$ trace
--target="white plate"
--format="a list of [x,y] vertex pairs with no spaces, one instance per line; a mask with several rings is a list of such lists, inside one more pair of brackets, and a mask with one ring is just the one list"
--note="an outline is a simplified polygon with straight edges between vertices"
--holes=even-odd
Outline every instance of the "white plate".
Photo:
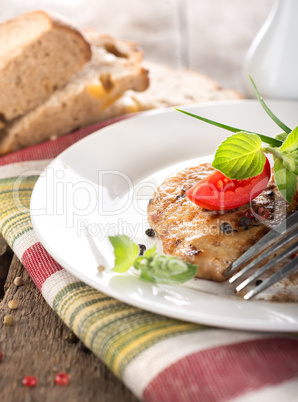
[[[181,286],[154,285],[144,282],[131,273],[115,274],[110,271],[114,261],[113,250],[106,236],[124,233],[149,247],[155,242],[144,234],[147,224],[146,208],[153,191],[168,174],[182,167],[211,159],[216,147],[228,135],[225,131],[184,115],[172,109],[166,109],[146,113],[109,126],[73,145],[55,159],[41,175],[34,189],[31,201],[31,215],[36,234],[50,254],[67,270],[89,285],[119,300],[146,310],[183,320],[229,328],[269,331],[298,331],[298,312],[297,303],[280,303],[258,300],[246,302],[236,297],[228,284],[220,284],[202,280],[193,280]],[[257,101],[236,101],[186,106],[184,109],[237,127],[273,135],[280,131],[262,109]],[[275,102],[268,103],[276,114],[290,127],[297,125],[298,102]],[[103,274],[97,273],[99,264],[106,267]]]

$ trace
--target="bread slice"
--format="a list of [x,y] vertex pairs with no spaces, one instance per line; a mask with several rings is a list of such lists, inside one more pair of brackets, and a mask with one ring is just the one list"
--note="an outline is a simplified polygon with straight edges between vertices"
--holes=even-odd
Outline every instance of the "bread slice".
[[230,101],[243,99],[243,96],[238,92],[232,89],[224,89],[215,81],[204,75],[192,70],[186,69],[176,69],[150,62],[143,65],[149,70],[150,84],[146,91],[138,93],[132,90],[126,91],[124,95],[106,110],[104,115],[99,117],[103,118],[101,119],[114,117],[126,114],[160,108],[171,107],[195,103],[214,101]]
[[142,53],[135,43],[117,40],[107,35],[100,35],[91,30],[86,32],[86,36],[92,41],[92,60],[62,88],[56,91],[43,103],[25,115],[8,124],[5,129],[0,132],[0,154],[11,152],[46,140],[52,137],[57,137],[70,132],[77,128],[85,126],[127,112],[127,104],[116,108],[110,107],[126,90],[143,91],[149,86],[148,73],[141,65]]
[[79,31],[61,18],[41,11],[35,11],[23,15],[0,25],[0,121],[8,121],[27,112],[43,102],[47,98],[57,89],[63,86],[77,72],[81,70],[84,64],[90,60],[91,52],[89,43]]
[[[217,82],[197,72],[183,69],[178,70],[152,63],[145,63],[150,72],[150,86],[143,92],[128,90],[119,99],[112,103],[121,91],[109,93],[104,87],[100,81],[111,80],[118,83],[128,74],[125,68],[131,64],[137,72],[137,75],[131,76],[128,81],[134,77],[135,85],[139,91],[147,87],[148,81],[146,71],[140,66],[141,54],[133,44],[113,39],[107,36],[96,36],[96,42],[98,46],[93,48],[94,55],[98,53],[105,54],[106,62],[112,63],[109,69],[106,63],[105,68],[99,67],[95,61],[96,55],[92,60],[65,88],[57,92],[45,103],[23,117],[18,119],[5,130],[0,131],[0,155],[43,141],[52,137],[58,137],[73,130],[90,124],[126,114],[158,108],[210,101],[239,100],[243,96],[235,90],[221,88]],[[117,57],[112,54],[119,54],[120,48],[126,57]],[[106,52],[105,47],[114,53]],[[120,62],[121,68],[115,62]]]
[[242,99],[243,97],[239,92],[229,89],[223,89],[217,82],[203,74],[189,69],[174,69],[151,62],[144,65],[150,72],[150,86],[145,92],[137,94],[132,91],[128,91],[125,95],[125,103],[135,103],[135,109],[141,111],[159,108],[202,102],[218,100],[231,100]]

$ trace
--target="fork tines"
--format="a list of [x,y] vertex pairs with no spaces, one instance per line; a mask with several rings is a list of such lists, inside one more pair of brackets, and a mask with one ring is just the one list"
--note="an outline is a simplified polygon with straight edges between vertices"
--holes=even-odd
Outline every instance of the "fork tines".
[[[270,277],[255,288],[246,293],[243,297],[246,301],[250,299],[269,287],[278,282],[282,279],[288,276],[298,268],[298,256],[296,256],[279,270]],[[298,246],[296,246],[296,250],[298,250]],[[238,287],[236,289],[238,292]]]
[[287,258],[294,256],[286,265],[255,288],[244,295],[243,298],[248,300],[278,281],[287,276],[298,268],[298,259],[295,255],[298,250],[298,211],[297,211],[276,227],[253,246],[236,261],[232,265],[223,275],[228,276],[235,273],[229,280],[231,284],[253,268],[255,268],[269,258],[272,257],[265,265],[260,268],[252,275],[246,279],[235,288],[237,292],[243,291],[245,287],[250,284],[263,274]]

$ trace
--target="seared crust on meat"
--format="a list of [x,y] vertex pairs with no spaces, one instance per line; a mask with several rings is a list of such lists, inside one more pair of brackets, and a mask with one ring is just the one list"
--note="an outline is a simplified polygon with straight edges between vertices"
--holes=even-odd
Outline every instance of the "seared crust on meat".
[[[155,231],[158,238],[162,240],[164,253],[175,256],[198,266],[196,277],[217,281],[225,280],[223,273],[231,264],[251,246],[268,232],[271,228],[279,223],[289,214],[298,208],[298,191],[291,206],[279,194],[273,176],[266,189],[249,204],[244,205],[234,210],[222,212],[206,210],[192,203],[185,195],[185,191],[214,171],[210,164],[202,164],[198,166],[185,169],[169,177],[158,187],[148,205],[148,220],[150,225]],[[252,218],[249,226],[243,227],[239,221],[250,208],[252,212]],[[223,233],[221,227],[224,222],[229,223],[233,230],[229,233]]]

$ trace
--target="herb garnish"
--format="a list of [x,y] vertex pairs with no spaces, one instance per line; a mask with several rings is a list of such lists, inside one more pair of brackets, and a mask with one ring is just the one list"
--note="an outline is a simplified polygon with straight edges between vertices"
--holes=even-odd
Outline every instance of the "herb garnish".
[[145,251],[144,255],[139,256],[139,246],[125,235],[117,235],[119,236],[108,237],[114,248],[115,260],[115,265],[112,271],[122,273],[126,272],[132,266],[140,272],[140,278],[146,281],[155,283],[180,284],[185,282],[193,278],[197,271],[197,266],[183,261],[175,257],[163,255],[159,254],[156,250],[156,245]]
[[[282,196],[290,203],[291,203],[296,192],[298,171],[298,126],[293,131],[277,118],[265,103],[251,77],[249,76],[258,99],[266,112],[277,125],[284,131],[272,138],[265,135],[244,130],[216,122],[212,120],[178,109],[175,109],[190,116],[235,133],[222,142],[217,149],[212,166],[231,179],[239,180],[254,177],[261,173],[263,170],[266,159],[264,153],[269,153],[273,155],[274,161],[274,171],[276,184]],[[262,142],[269,145],[262,148]]]

